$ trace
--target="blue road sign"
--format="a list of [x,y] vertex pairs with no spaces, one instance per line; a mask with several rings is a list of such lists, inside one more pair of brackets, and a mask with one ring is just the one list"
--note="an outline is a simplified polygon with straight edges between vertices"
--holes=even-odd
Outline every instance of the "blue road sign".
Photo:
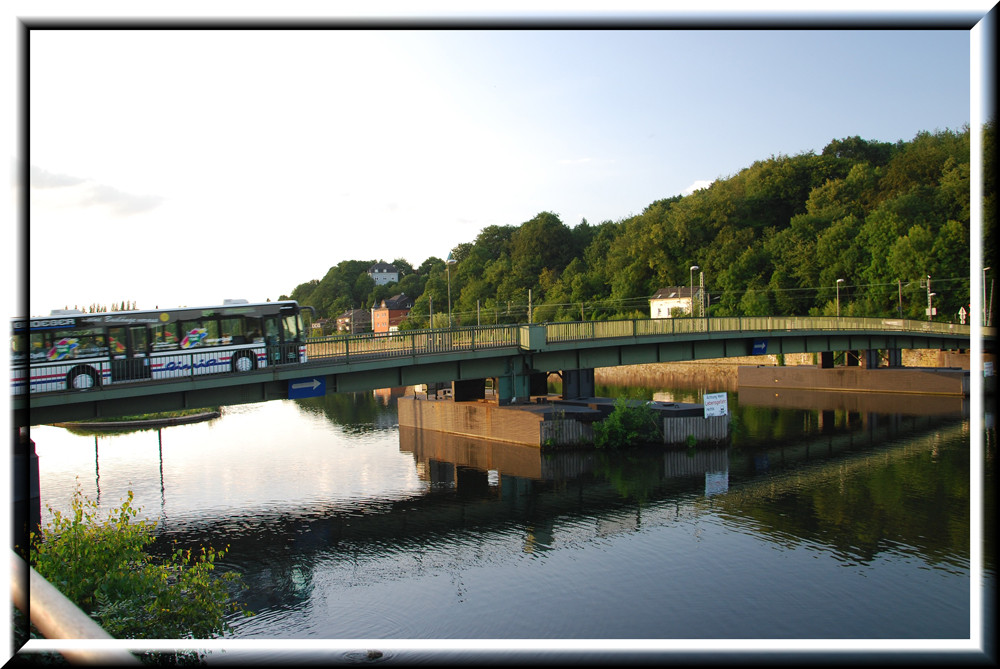
[[761,355],[766,354],[767,348],[767,339],[755,339],[753,346],[753,355]]
[[308,377],[300,379],[290,380],[288,383],[288,399],[297,399],[322,396],[326,394],[325,383],[325,378]]

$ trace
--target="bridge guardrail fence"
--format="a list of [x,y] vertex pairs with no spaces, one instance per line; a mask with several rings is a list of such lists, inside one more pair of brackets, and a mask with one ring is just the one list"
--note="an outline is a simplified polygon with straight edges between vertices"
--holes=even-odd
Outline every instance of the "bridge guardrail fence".
[[[883,330],[926,333],[951,334],[966,336],[971,334],[971,325],[895,319],[847,317],[740,316],[736,317],[640,319],[625,321],[581,321],[547,323],[547,343],[568,342],[627,337],[758,331],[763,332],[809,330],[843,331],[856,330],[860,331]],[[995,336],[995,328],[983,328],[983,336]]]
[[[884,331],[971,336],[971,325],[884,318],[741,316],[735,317],[644,319],[609,321],[577,321],[536,324],[515,324],[430,330],[414,330],[382,334],[332,335],[308,338],[305,342],[306,362],[344,362],[409,357],[429,354],[501,348],[519,348],[524,351],[536,350],[547,344],[658,336],[787,331]],[[188,379],[205,374],[236,371],[238,354],[253,357],[255,361],[251,369],[296,363],[301,342],[277,347],[263,345],[221,354],[215,359],[205,359],[206,350],[150,356],[137,360],[146,366],[112,368],[118,361],[94,363],[94,387],[110,382],[152,382]],[[74,360],[62,365],[47,365],[44,382],[32,382],[42,392],[66,390],[75,367],[92,366],[84,360]],[[28,368],[12,368],[12,396],[28,394]],[[996,328],[981,328],[982,336],[996,338]]]

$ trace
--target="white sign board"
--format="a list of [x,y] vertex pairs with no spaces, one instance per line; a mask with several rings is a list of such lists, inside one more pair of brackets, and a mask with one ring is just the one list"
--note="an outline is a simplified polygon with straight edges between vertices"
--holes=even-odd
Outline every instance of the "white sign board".
[[703,394],[704,416],[706,418],[712,416],[724,416],[728,414],[728,410],[727,393],[721,393]]
[[994,376],[993,361],[984,361],[983,365],[984,373],[984,377]]

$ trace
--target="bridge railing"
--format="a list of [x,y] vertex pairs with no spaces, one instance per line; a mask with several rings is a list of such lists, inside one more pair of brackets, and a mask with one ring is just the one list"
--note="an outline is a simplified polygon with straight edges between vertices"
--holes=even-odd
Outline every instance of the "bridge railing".
[[517,324],[449,329],[418,330],[384,333],[368,333],[353,335],[331,335],[307,339],[307,355],[310,360],[342,358],[346,361],[352,359],[386,358],[444,352],[518,346],[519,333]]
[[[381,334],[333,335],[306,339],[307,361],[318,363],[400,358],[428,354],[503,348],[534,350],[553,343],[665,336],[701,336],[731,332],[823,331],[848,333],[854,331],[907,332],[971,337],[971,325],[902,319],[839,317],[742,316],[738,317],[647,319],[497,325],[430,330],[416,330]],[[62,365],[45,364],[32,381],[32,392],[66,391],[113,383],[168,382],[206,374],[244,369],[240,355],[253,356],[256,367],[297,361],[300,343],[278,347],[253,346],[212,355],[208,349],[128,361],[75,361]],[[11,369],[12,396],[28,394],[28,369],[22,367]],[[996,338],[996,328],[982,328],[982,337]],[[86,367],[88,376],[78,375],[76,367]],[[135,367],[114,367],[120,364],[135,364]]]
[[[582,341],[613,338],[731,332],[816,330],[837,331],[900,331],[942,334],[971,335],[971,326],[948,323],[894,319],[849,317],[744,316],[736,317],[644,319],[613,321],[558,322],[546,324],[546,343]],[[983,328],[985,336],[994,336],[996,328]]]

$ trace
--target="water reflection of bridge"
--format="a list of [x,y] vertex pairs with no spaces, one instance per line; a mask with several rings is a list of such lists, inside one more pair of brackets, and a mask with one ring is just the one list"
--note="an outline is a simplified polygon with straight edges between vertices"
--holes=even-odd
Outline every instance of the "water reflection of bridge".
[[[405,497],[340,501],[292,512],[211,519],[181,528],[161,527],[161,546],[167,551],[175,539],[182,547],[225,542],[231,546],[226,561],[240,571],[250,588],[248,606],[256,610],[290,599],[306,599],[311,589],[312,565],[325,561],[354,563],[381,558],[401,549],[446,555],[449,565],[474,564],[495,541],[508,546],[512,535],[519,535],[522,552],[542,552],[570,543],[687,520],[710,508],[751,515],[755,498],[802,489],[802,475],[828,478],[875,455],[901,453],[943,426],[949,430],[959,429],[954,418],[926,416],[881,421],[877,428],[816,434],[805,439],[743,452],[727,449],[696,451],[645,451],[626,458],[606,457],[596,451],[543,454],[540,449],[500,443],[484,444],[461,438],[421,440],[419,433],[401,434],[400,449],[412,453],[422,478],[431,484],[426,492]],[[406,570],[429,569],[419,561],[394,566],[392,578],[407,577]],[[838,527],[816,540],[836,547]],[[921,549],[923,537],[907,537],[909,545]]]
[[[400,450],[412,453],[418,465],[432,483],[446,483],[453,481],[456,468],[473,469],[485,477],[492,471],[501,478],[507,476],[547,481],[565,481],[579,478],[593,472],[601,453],[592,449],[545,451],[535,447],[420,430],[400,426]],[[707,472],[718,472],[727,470],[727,448],[713,448],[694,451],[653,449],[644,453],[645,457],[662,457],[662,476],[666,478],[703,475]]]

